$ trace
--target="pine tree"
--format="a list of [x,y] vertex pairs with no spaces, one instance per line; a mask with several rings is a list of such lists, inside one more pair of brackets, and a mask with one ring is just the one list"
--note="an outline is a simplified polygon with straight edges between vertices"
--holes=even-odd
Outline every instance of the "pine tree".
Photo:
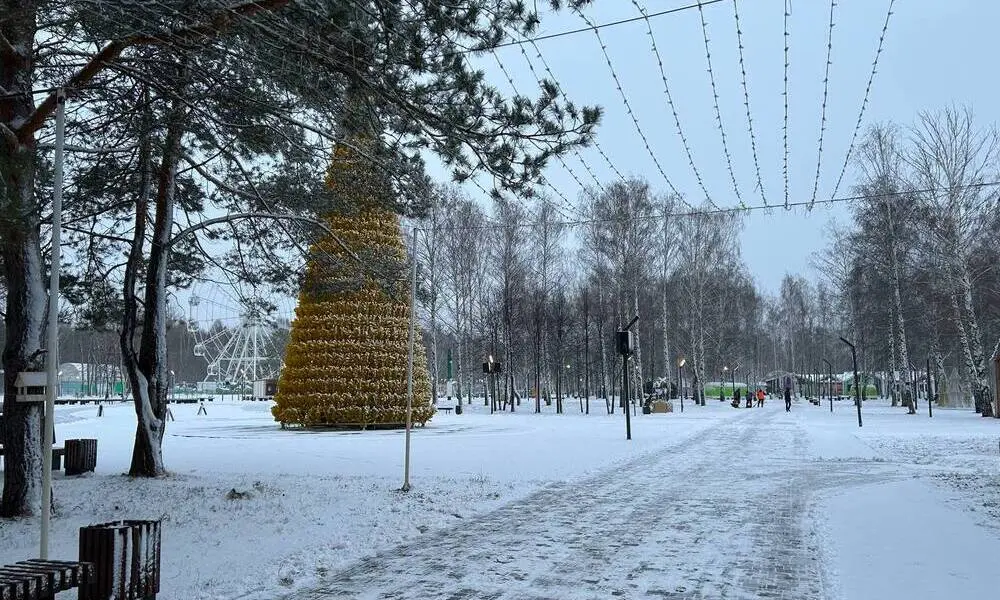
[[[337,144],[327,183],[354,211],[330,214],[323,218],[330,232],[312,246],[285,360],[272,413],[279,423],[308,426],[379,427],[405,426],[407,394],[407,347],[409,320],[409,286],[405,276],[406,252],[397,215],[384,207],[391,206],[389,180],[361,155],[373,146],[355,138],[350,144]],[[415,344],[412,422],[423,424],[434,414],[429,402],[430,384],[423,346]]]

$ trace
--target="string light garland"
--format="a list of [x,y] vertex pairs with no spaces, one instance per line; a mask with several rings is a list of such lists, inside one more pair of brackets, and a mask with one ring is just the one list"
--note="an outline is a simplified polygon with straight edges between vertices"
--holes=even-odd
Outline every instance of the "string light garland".
[[734,192],[738,203],[742,208],[746,207],[738,187],[733,168],[731,154],[728,146],[727,137],[719,105],[719,96],[714,71],[710,47],[707,23],[704,14],[703,3],[699,2],[698,7],[705,50],[707,66],[711,86],[714,110],[717,124],[721,137],[723,151]]
[[822,160],[822,156],[824,144],[824,138],[826,126],[826,114],[828,94],[829,73],[831,64],[832,44],[832,38],[834,27],[834,14],[836,5],[836,0],[831,0],[829,15],[829,24],[827,42],[827,49],[823,85],[823,93],[821,107],[821,121],[820,134],[818,144],[817,159],[812,196],[812,200],[814,203],[817,196]]
[[784,38],[784,60],[783,89],[784,112],[783,121],[783,167],[784,189],[784,207],[789,210],[789,178],[788,161],[789,157],[788,140],[788,121],[789,114],[788,91],[789,49],[790,40],[788,23],[791,7],[791,0],[784,0],[783,32]]
[[668,176],[656,155],[652,150],[648,139],[640,124],[624,90],[623,86],[611,59],[599,30],[587,16],[580,11],[577,11],[579,15],[592,29],[600,47],[604,58],[629,117],[647,152],[658,171],[672,192],[686,205],[690,206]]
[[857,137],[859,133],[869,98],[875,76],[877,72],[878,63],[883,50],[884,41],[887,33],[893,11],[895,0],[889,0],[888,7],[880,35],[875,56],[873,60],[872,66],[855,126],[849,146],[839,175],[831,197],[835,196],[838,192],[855,147]]
[[666,100],[673,117],[676,131],[681,140],[687,159],[698,184],[708,202],[714,205],[700,172],[695,164],[692,151],[682,127],[677,109],[671,93],[662,57],[656,44],[655,38],[649,18],[644,7],[639,4],[638,0],[632,0],[633,5],[644,15],[652,51],[657,61]]
[[733,6],[737,37],[739,66],[741,73],[741,82],[744,95],[744,104],[746,115],[757,184],[756,188],[760,194],[761,200],[766,207],[768,203],[761,174],[757,148],[756,137],[753,122],[747,82],[747,76],[744,57],[744,47],[738,2],[740,0],[733,0]]

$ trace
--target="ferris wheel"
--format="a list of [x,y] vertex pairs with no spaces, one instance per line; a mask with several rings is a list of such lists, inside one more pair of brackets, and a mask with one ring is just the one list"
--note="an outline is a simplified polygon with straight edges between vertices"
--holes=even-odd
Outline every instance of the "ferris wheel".
[[189,299],[188,329],[194,338],[193,352],[195,356],[203,357],[208,364],[204,382],[226,387],[235,386],[246,387],[256,381],[277,378],[281,365],[281,349],[278,344],[279,320],[270,315],[274,308],[257,295],[241,295],[236,308],[225,299],[219,300],[214,292],[207,295],[193,294]]

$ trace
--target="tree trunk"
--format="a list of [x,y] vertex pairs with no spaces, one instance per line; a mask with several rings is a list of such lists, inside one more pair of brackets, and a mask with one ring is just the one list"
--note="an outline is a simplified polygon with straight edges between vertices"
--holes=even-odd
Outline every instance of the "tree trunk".
[[0,34],[10,44],[11,52],[0,49],[0,89],[11,96],[0,97],[0,250],[6,287],[5,336],[2,359],[4,374],[3,426],[5,457],[0,517],[20,517],[35,515],[41,508],[41,481],[42,459],[41,425],[42,407],[35,403],[19,403],[15,401],[15,381],[18,372],[27,369],[30,358],[40,349],[47,297],[45,291],[39,239],[39,209],[34,200],[34,187],[36,159],[34,134],[30,133],[23,139],[11,134],[17,123],[25,121],[35,108],[31,91],[34,78],[31,50],[36,33],[35,2],[0,0]]
[[[889,336],[889,346],[890,364],[888,370],[890,383],[889,387],[889,391],[891,398],[891,406],[894,407],[898,406],[899,400],[899,388],[896,377],[897,361],[897,353],[894,327]],[[890,320],[892,320],[892,314],[890,310]]]
[[585,409],[585,414],[589,414],[590,394],[590,355],[589,332],[589,286],[583,287],[583,317],[584,339],[584,383]]
[[[635,398],[642,398],[643,388],[642,389],[643,378],[641,346],[638,334],[635,335],[636,343],[634,363],[635,363],[635,368],[631,370],[632,377],[631,381],[635,382],[639,385],[633,385],[632,389],[638,392],[630,395]],[[634,316],[639,316],[638,286],[634,290],[633,300],[635,313]]]
[[[42,360],[31,361],[31,357],[40,347],[46,302],[36,225],[24,229],[12,228],[3,230],[3,258],[4,274],[8,283],[5,320],[6,338],[3,353],[4,379],[3,419],[4,457],[3,495],[0,501],[0,517],[21,517],[35,515],[41,509],[42,439],[42,407],[40,403],[17,403],[15,383],[18,372],[29,369],[29,362],[36,362],[30,368],[41,369]],[[8,192],[30,200],[30,183],[21,189],[12,188],[8,179]],[[33,175],[31,166],[20,174],[31,179]],[[6,201],[18,199],[9,197]]]
[[962,297],[962,306],[968,326],[968,332],[971,362],[974,397],[978,406],[976,410],[984,416],[993,416],[992,392],[989,384],[988,373],[985,354],[983,348],[982,337],[977,318],[974,310],[971,280],[967,269],[963,266],[960,277]]
[[137,418],[136,436],[129,474],[133,476],[152,477],[162,476],[166,473],[162,457],[162,443],[167,405],[168,382],[166,372],[166,280],[175,201],[177,168],[181,153],[181,141],[183,136],[186,104],[182,101],[184,70],[183,60],[175,67],[177,71],[178,93],[168,114],[167,129],[158,175],[154,221],[144,289],[144,309],[138,356],[131,352],[126,363],[133,386],[133,397]]
[[[953,321],[959,340],[965,364],[964,377],[973,393],[977,389],[976,382],[976,374],[975,363],[973,353],[967,333],[962,313],[959,296],[961,292],[959,288],[960,284],[956,273],[952,273],[953,277],[950,287],[949,295],[953,316]],[[980,406],[976,405],[977,412],[980,412]]]

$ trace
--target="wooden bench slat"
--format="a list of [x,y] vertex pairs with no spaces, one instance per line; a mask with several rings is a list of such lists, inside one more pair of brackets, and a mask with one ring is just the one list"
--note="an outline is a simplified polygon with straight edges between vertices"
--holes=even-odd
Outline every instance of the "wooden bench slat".
[[93,563],[32,559],[10,565],[0,566],[0,600],[35,600],[53,597],[57,593],[78,587],[83,582],[87,582],[94,571]]
[[76,587],[75,583],[77,571],[78,573],[82,565],[63,561],[56,563],[51,563],[47,561],[32,560],[30,561],[23,561],[16,563],[15,567],[41,569],[48,573],[53,580],[52,585],[57,591],[62,591]]
[[19,595],[26,597],[38,597],[37,592],[39,585],[38,579],[31,577],[24,577],[17,574],[4,574],[0,568],[0,585],[5,585],[14,590],[15,598]]

